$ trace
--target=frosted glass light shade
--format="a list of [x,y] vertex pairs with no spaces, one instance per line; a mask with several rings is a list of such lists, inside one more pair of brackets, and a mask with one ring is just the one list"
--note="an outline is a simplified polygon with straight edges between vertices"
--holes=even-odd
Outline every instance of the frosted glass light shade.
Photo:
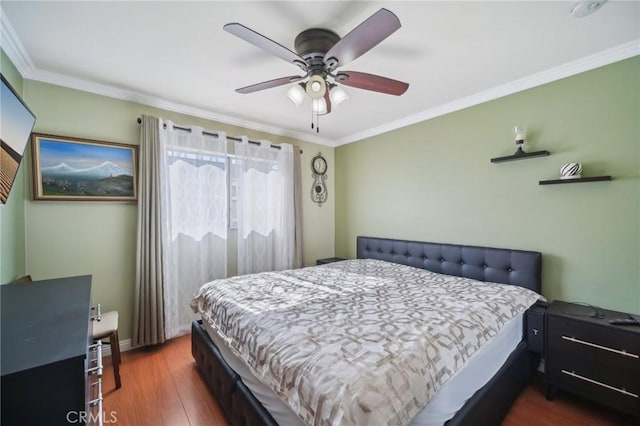
[[287,92],[287,96],[296,106],[300,106],[304,99],[306,94],[305,90],[298,84],[294,84]]
[[312,102],[312,110],[314,114],[322,115],[327,113],[327,106],[324,98],[320,98],[318,99],[313,99]]
[[313,99],[317,99],[321,98],[325,95],[326,91],[326,83],[323,77],[317,74],[311,76],[306,84],[306,93]]
[[346,91],[341,87],[336,85],[330,91],[330,99],[333,106],[337,106],[349,99],[349,97]]

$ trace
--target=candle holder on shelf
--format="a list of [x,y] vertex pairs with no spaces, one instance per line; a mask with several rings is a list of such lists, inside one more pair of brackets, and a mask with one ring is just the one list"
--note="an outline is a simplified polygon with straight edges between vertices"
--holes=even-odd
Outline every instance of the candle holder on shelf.
[[523,147],[526,137],[526,129],[522,127],[514,126],[513,130],[515,138],[515,142],[517,147],[517,152],[513,155],[525,154],[525,153],[522,147]]
[[524,151],[523,146],[526,140],[527,136],[527,131],[525,127],[518,126],[514,126],[513,129],[515,141],[517,149],[515,153],[512,155],[501,157],[492,158],[490,162],[496,163],[515,160],[527,158],[546,156],[550,155],[549,151],[544,150],[529,153]]

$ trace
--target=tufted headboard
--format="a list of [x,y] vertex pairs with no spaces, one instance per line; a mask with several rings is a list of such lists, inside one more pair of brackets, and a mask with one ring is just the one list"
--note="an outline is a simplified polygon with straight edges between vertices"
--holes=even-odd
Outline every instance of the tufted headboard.
[[516,285],[541,293],[541,272],[542,256],[539,252],[485,247],[410,241],[358,236],[357,241],[357,258],[370,258],[403,264],[444,274],[465,277],[482,281]]

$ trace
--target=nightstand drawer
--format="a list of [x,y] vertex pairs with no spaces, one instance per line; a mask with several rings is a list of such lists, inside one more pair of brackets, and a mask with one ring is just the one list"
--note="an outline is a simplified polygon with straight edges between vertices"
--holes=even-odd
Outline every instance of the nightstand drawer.
[[[573,373],[593,384],[599,383],[610,390],[626,391],[635,395],[640,395],[640,359],[620,355],[604,350],[587,346],[583,348],[582,344],[569,341],[553,344],[547,355],[549,367],[547,373],[549,377],[554,380],[568,379],[566,372]],[[640,403],[640,399],[636,400]]]
[[640,394],[640,339],[630,339],[628,333],[607,327],[603,327],[569,319],[551,316],[548,320],[549,330],[548,329],[549,347],[547,353],[550,368],[548,374],[552,380],[567,380],[573,382],[576,377],[568,378],[564,371],[572,372],[583,378],[609,386],[616,389],[627,390],[636,395]]
[[601,350],[615,354],[623,358],[640,359],[640,340],[638,336],[623,330],[616,329],[611,326],[604,327],[592,324],[582,321],[553,316],[549,316],[547,334],[550,342],[553,342],[552,346],[559,344],[569,345],[567,346],[580,345],[584,349],[589,348]]
[[555,364],[545,373],[550,375],[553,379],[553,383],[565,389],[569,389],[573,392],[598,402],[636,416],[640,416],[640,399],[637,390],[633,392],[628,389],[624,389],[613,386],[608,383],[595,380],[585,375],[580,374],[580,372],[569,369],[558,369]]

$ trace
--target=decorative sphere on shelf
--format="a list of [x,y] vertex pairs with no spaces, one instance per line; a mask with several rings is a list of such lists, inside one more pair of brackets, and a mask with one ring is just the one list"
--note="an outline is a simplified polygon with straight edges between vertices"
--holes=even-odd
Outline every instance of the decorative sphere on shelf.
[[566,179],[581,178],[582,164],[578,162],[573,162],[571,163],[567,163],[562,166],[560,170],[561,179]]

